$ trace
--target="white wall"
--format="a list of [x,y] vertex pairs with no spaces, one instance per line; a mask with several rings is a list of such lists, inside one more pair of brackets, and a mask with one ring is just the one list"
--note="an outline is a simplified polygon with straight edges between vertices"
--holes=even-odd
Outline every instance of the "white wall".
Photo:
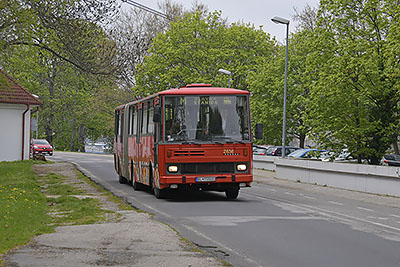
[[[8,104],[0,103],[0,161],[13,161],[22,159],[22,114],[26,109],[28,105],[24,105]],[[29,159],[30,139],[30,111],[25,113],[25,131],[24,154],[24,159]]]

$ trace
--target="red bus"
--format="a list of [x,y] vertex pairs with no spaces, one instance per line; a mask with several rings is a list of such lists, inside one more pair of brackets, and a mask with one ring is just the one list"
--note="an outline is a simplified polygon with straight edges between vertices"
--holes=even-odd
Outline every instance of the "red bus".
[[249,187],[253,179],[252,172],[252,138],[249,107],[249,92],[230,88],[219,88],[206,84],[192,84],[181,88],[162,91],[148,97],[116,107],[115,114],[114,160],[115,169],[119,176],[119,183],[130,183],[136,191],[151,187],[157,198],[165,198],[167,193],[179,189],[207,190],[225,192],[227,199],[237,199],[241,187]]

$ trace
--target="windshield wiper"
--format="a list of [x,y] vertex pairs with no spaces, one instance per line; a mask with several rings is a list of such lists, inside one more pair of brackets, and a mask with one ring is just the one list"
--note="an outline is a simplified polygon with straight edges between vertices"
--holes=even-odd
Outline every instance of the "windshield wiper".
[[220,143],[214,139],[224,140],[226,142],[224,143],[232,144],[230,143],[234,143],[236,142],[241,144],[245,144],[246,143],[240,140],[233,139],[232,137],[226,136],[213,136],[212,141],[217,142],[215,143]]
[[201,147],[201,144],[194,141],[192,141],[186,140],[188,141],[183,141],[182,144],[189,144],[200,145]]

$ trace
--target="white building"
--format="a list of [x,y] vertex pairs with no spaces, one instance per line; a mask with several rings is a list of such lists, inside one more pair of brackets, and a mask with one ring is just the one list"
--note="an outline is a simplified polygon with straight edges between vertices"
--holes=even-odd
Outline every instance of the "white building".
[[0,147],[0,161],[7,161],[24,160],[29,159],[30,152],[31,114],[36,112],[42,103],[24,88],[11,78],[2,70],[0,70]]

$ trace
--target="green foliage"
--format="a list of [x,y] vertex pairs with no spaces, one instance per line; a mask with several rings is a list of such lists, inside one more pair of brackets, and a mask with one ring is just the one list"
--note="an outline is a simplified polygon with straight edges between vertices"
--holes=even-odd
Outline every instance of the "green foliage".
[[112,20],[116,11],[116,1],[110,0],[50,0],[46,1],[34,0],[6,0],[1,2],[0,7],[0,45],[6,49],[16,46],[24,46],[37,47],[49,52],[54,56],[73,65],[79,69],[92,73],[111,73],[110,57],[113,53],[113,44],[109,42],[100,26]]
[[[135,12],[138,22],[132,24],[121,22],[121,28],[107,36],[104,30],[107,20],[114,18],[116,2],[111,0],[55,0],[49,1],[29,0],[5,1],[0,2],[0,45],[5,48],[1,53],[0,66],[33,93],[39,95],[44,104],[39,113],[40,134],[62,150],[81,150],[87,136],[94,140],[100,137],[112,140],[113,110],[118,105],[155,92],[192,83],[210,83],[216,86],[227,86],[229,77],[218,72],[221,67],[232,72],[232,87],[251,91],[252,122],[263,122],[264,136],[268,144],[281,144],[282,126],[285,49],[261,29],[238,23],[228,24],[219,12],[209,13],[199,5],[197,11],[186,13],[180,8],[168,11],[181,18],[169,25],[157,23],[152,19]],[[298,139],[302,147],[306,138],[312,137],[316,145],[337,151],[346,147],[359,158],[368,158],[370,163],[377,164],[383,153],[393,145],[396,152],[400,117],[399,107],[400,71],[400,6],[397,0],[321,0],[318,12],[308,7],[295,17],[300,20],[298,30],[289,37],[289,49],[287,115],[287,141]],[[160,33],[151,41],[156,32]],[[132,90],[125,88],[133,85]]]
[[[309,61],[310,54],[313,52],[311,44],[315,33],[305,30],[291,36],[289,43],[289,56],[288,73],[286,125],[288,141],[292,140],[296,138],[300,140],[300,146],[304,147],[304,140],[310,128],[305,122],[305,114],[307,105],[310,95],[310,88],[315,76],[315,71]],[[268,144],[281,144],[282,136],[283,99],[284,85],[285,61],[285,46],[280,46],[275,55],[271,60],[265,61],[258,70],[250,75],[249,81],[251,89],[253,93],[251,104],[253,120],[264,124],[264,135]]]
[[110,74],[115,72],[112,62],[115,54],[114,45],[107,37],[101,26],[110,21],[114,17],[116,2],[111,0],[55,0],[49,1],[27,0],[7,1],[0,3],[0,28],[1,44],[5,49],[0,52],[0,67],[7,72],[32,93],[38,95],[43,104],[39,111],[39,138],[45,138],[58,149],[65,150],[83,150],[85,140],[89,137],[95,140],[100,137],[110,138],[112,131],[112,120],[114,107],[121,103],[121,94],[117,93],[116,100],[103,98],[104,94],[99,92],[107,90],[111,91],[117,87]]
[[318,73],[318,78],[312,88],[312,102],[309,107],[309,121],[313,128],[313,133],[317,141],[330,148],[342,148],[346,146],[360,158],[367,157],[372,164],[377,164],[380,158],[391,145],[397,141],[397,131],[399,124],[399,115],[398,105],[399,99],[398,82],[393,76],[393,69],[399,69],[399,63],[393,61],[393,43],[389,42],[388,38],[397,32],[398,26],[393,25],[391,15],[384,11],[389,7],[393,7],[395,1],[383,1],[365,0],[361,1],[325,0],[321,2],[320,12],[321,16],[320,25],[329,25],[320,28],[316,38],[318,43],[323,44],[315,56],[321,63]]
[[232,72],[232,87],[248,90],[247,77],[248,73],[256,69],[257,63],[263,60],[263,58],[272,56],[273,44],[268,35],[260,29],[258,30],[248,25],[235,24],[228,26],[221,17],[219,12],[210,13],[206,18],[201,12],[188,13],[184,18],[172,24],[168,31],[157,36],[150,51],[150,55],[146,57],[138,72],[137,78],[136,95],[145,95],[170,88],[179,87],[192,83],[210,83],[216,86],[228,86],[228,76],[218,73],[218,69],[223,68]]

